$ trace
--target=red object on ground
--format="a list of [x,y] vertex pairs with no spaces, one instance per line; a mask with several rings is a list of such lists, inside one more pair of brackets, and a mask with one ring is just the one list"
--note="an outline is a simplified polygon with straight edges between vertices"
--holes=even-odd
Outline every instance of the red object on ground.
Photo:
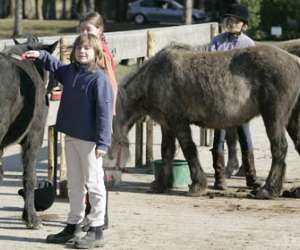
[[61,99],[62,91],[61,89],[53,89],[51,92],[51,98],[50,96],[51,101],[59,101]]

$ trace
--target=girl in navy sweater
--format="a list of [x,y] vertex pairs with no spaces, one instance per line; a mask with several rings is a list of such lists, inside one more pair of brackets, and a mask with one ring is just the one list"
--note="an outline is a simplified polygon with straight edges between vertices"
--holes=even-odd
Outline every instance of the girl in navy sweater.
[[[36,59],[41,61],[46,69],[54,73],[55,78],[63,85],[63,92],[57,117],[56,128],[57,130],[66,134],[66,151],[67,173],[70,208],[66,226],[62,231],[57,234],[48,235],[46,241],[49,243],[65,243],[74,238],[76,248],[92,248],[102,245],[103,233],[101,227],[104,223],[106,196],[106,192],[104,182],[104,175],[102,163],[102,157],[107,151],[111,143],[113,104],[113,94],[111,84],[106,76],[100,68],[100,61],[103,55],[98,39],[94,35],[86,34],[78,36],[74,43],[71,55],[71,63],[67,65],[62,64],[59,60],[45,51],[30,51],[26,52],[26,58],[34,60]],[[90,227],[86,235],[80,239],[75,236],[79,229],[85,214],[85,196],[88,192],[91,210],[88,216]]]

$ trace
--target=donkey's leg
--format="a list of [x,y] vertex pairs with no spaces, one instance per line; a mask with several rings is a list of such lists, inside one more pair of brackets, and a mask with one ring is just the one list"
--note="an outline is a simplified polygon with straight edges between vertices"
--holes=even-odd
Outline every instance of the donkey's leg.
[[25,220],[27,228],[39,228],[41,224],[41,220],[38,217],[34,205],[34,192],[36,181],[36,162],[39,150],[42,144],[44,128],[40,125],[36,126],[33,125],[34,128],[31,129],[26,137],[22,140],[21,144],[22,148],[23,172],[23,182],[25,194],[25,201],[23,213],[23,219]]
[[227,165],[225,170],[225,174],[227,178],[230,178],[232,175],[233,171],[239,168],[239,163],[237,155],[237,140],[238,140],[236,128],[227,128],[226,131],[226,142],[228,150],[228,158]]
[[194,196],[200,196],[205,190],[207,186],[207,181],[206,176],[202,168],[198,159],[198,154],[196,146],[192,139],[190,126],[186,123],[182,124],[176,124],[176,136],[178,140],[184,155],[184,156],[188,163],[191,175],[192,184],[190,185],[189,190],[189,195]]
[[0,181],[3,180],[4,176],[4,171],[2,161],[2,157],[4,152],[3,148],[0,148]]
[[163,162],[163,171],[159,171],[159,175],[157,176],[157,180],[153,181],[151,185],[151,190],[154,192],[161,193],[168,190],[168,189],[172,187],[172,182],[170,182],[171,178],[171,171],[172,161],[173,161],[176,149],[175,140],[175,135],[169,130],[163,127],[161,127],[162,135],[161,150],[161,154]]
[[[1,116],[0,129],[0,145],[1,145],[2,142],[4,138],[8,131],[10,122],[10,116],[7,114],[11,114],[10,113],[9,109],[5,108],[6,107],[1,107],[0,118]],[[2,158],[4,151],[4,150],[3,146],[0,146],[0,175],[0,181],[3,180],[4,176],[4,171],[2,162]]]
[[270,141],[272,158],[272,163],[270,171],[266,181],[265,185],[256,192],[256,198],[263,199],[270,199],[279,196],[282,189],[283,181],[285,175],[286,165],[285,160],[288,146],[287,141],[285,135],[284,127],[279,124],[281,123],[271,120],[273,121],[265,122],[268,137]]

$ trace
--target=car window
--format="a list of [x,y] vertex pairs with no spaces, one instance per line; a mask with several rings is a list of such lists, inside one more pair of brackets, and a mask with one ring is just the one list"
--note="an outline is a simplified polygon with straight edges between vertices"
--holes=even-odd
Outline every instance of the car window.
[[172,4],[172,8],[180,9],[184,8],[182,7],[184,6],[179,3],[175,1],[171,1],[173,2],[169,4]]
[[169,2],[168,8],[171,9],[179,9],[179,8],[176,4],[170,3]]
[[157,1],[149,0],[144,0],[146,1],[142,1],[140,4],[141,7],[156,7],[157,5]]

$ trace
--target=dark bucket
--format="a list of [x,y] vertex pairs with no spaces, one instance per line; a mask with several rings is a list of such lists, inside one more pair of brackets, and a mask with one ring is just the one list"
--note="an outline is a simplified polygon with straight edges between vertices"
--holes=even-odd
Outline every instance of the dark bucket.
[[[186,187],[191,183],[190,174],[189,168],[187,162],[184,160],[175,159],[177,160],[173,160],[172,165],[172,169],[170,183],[171,183],[173,188],[181,188]],[[155,179],[156,181],[161,174],[163,170],[163,161],[161,160],[156,160],[152,163],[154,163],[154,171]]]

